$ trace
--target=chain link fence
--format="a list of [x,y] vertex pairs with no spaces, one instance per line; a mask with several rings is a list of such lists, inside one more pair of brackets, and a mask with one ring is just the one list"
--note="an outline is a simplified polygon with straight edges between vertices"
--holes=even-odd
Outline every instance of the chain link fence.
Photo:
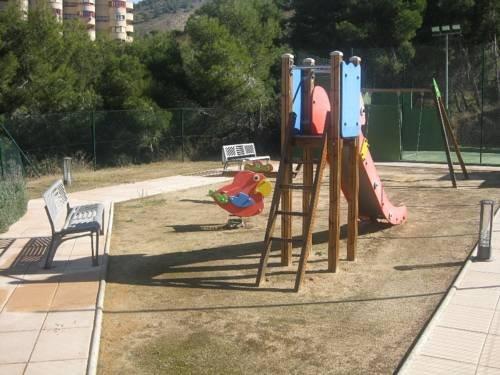
[[240,113],[208,108],[181,108],[175,109],[152,111],[104,111],[69,113],[58,113],[5,119],[4,123],[9,132],[42,174],[59,171],[63,156],[72,156],[74,165],[92,168],[140,163],[162,160],[211,160],[220,159],[222,145],[234,143],[255,142],[259,152],[280,152],[275,148],[279,139],[279,126],[272,126],[276,130],[267,131],[262,122],[264,114],[269,119],[269,114],[257,113]]

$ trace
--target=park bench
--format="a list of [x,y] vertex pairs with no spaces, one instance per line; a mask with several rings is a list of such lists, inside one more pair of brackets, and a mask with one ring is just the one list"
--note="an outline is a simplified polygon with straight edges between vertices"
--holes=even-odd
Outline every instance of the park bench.
[[[52,235],[46,258],[45,268],[50,268],[56,251],[59,245],[64,241],[86,236],[91,236],[91,246],[92,262],[95,267],[98,263],[99,239],[99,234],[103,235],[104,215],[104,205],[99,203],[70,207],[69,201],[63,184],[62,180],[57,180],[43,195],[45,203],[45,208],[49,221],[51,227]],[[64,223],[58,230],[56,229],[62,221],[61,213],[65,212]],[[93,238],[94,232],[96,236],[95,243],[95,255],[94,252],[94,242]]]
[[225,171],[229,163],[239,163],[239,169],[241,170],[243,162],[247,161],[264,160],[270,161],[270,156],[257,156],[254,143],[247,143],[243,144],[224,145],[222,149],[222,162],[224,166],[223,170]]

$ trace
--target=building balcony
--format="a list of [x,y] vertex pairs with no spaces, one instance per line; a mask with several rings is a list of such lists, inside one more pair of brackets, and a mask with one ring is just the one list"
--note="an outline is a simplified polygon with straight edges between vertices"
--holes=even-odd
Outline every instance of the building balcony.
[[134,9],[134,5],[132,1],[127,1],[126,4],[126,8],[132,10]]
[[133,42],[134,39],[133,36],[131,36],[127,35],[126,42],[130,42],[129,43]]
[[84,5],[83,3],[83,7],[82,10],[85,11],[91,12],[95,12],[95,5],[89,3],[85,3]]
[[134,31],[134,26],[129,24],[129,25],[126,26],[126,32],[129,33],[133,33]]
[[129,22],[133,22],[134,18],[134,17],[133,13],[129,13],[127,12],[126,16],[126,20]]
[[127,36],[126,32],[112,32],[111,35],[112,38],[116,40],[119,40],[126,41],[127,37]]

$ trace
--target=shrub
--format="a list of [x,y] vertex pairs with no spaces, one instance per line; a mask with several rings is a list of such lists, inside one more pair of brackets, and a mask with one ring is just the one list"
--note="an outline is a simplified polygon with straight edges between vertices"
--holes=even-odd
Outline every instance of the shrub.
[[0,233],[7,231],[10,225],[19,219],[26,211],[28,198],[24,179],[20,177],[9,176],[4,179],[0,178]]

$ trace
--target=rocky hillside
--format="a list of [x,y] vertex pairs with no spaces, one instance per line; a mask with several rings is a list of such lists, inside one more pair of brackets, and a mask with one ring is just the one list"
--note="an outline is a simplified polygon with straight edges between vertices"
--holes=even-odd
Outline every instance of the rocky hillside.
[[136,35],[143,35],[153,31],[183,30],[186,23],[190,15],[198,8],[209,0],[143,0],[135,5],[134,19],[135,31]]

